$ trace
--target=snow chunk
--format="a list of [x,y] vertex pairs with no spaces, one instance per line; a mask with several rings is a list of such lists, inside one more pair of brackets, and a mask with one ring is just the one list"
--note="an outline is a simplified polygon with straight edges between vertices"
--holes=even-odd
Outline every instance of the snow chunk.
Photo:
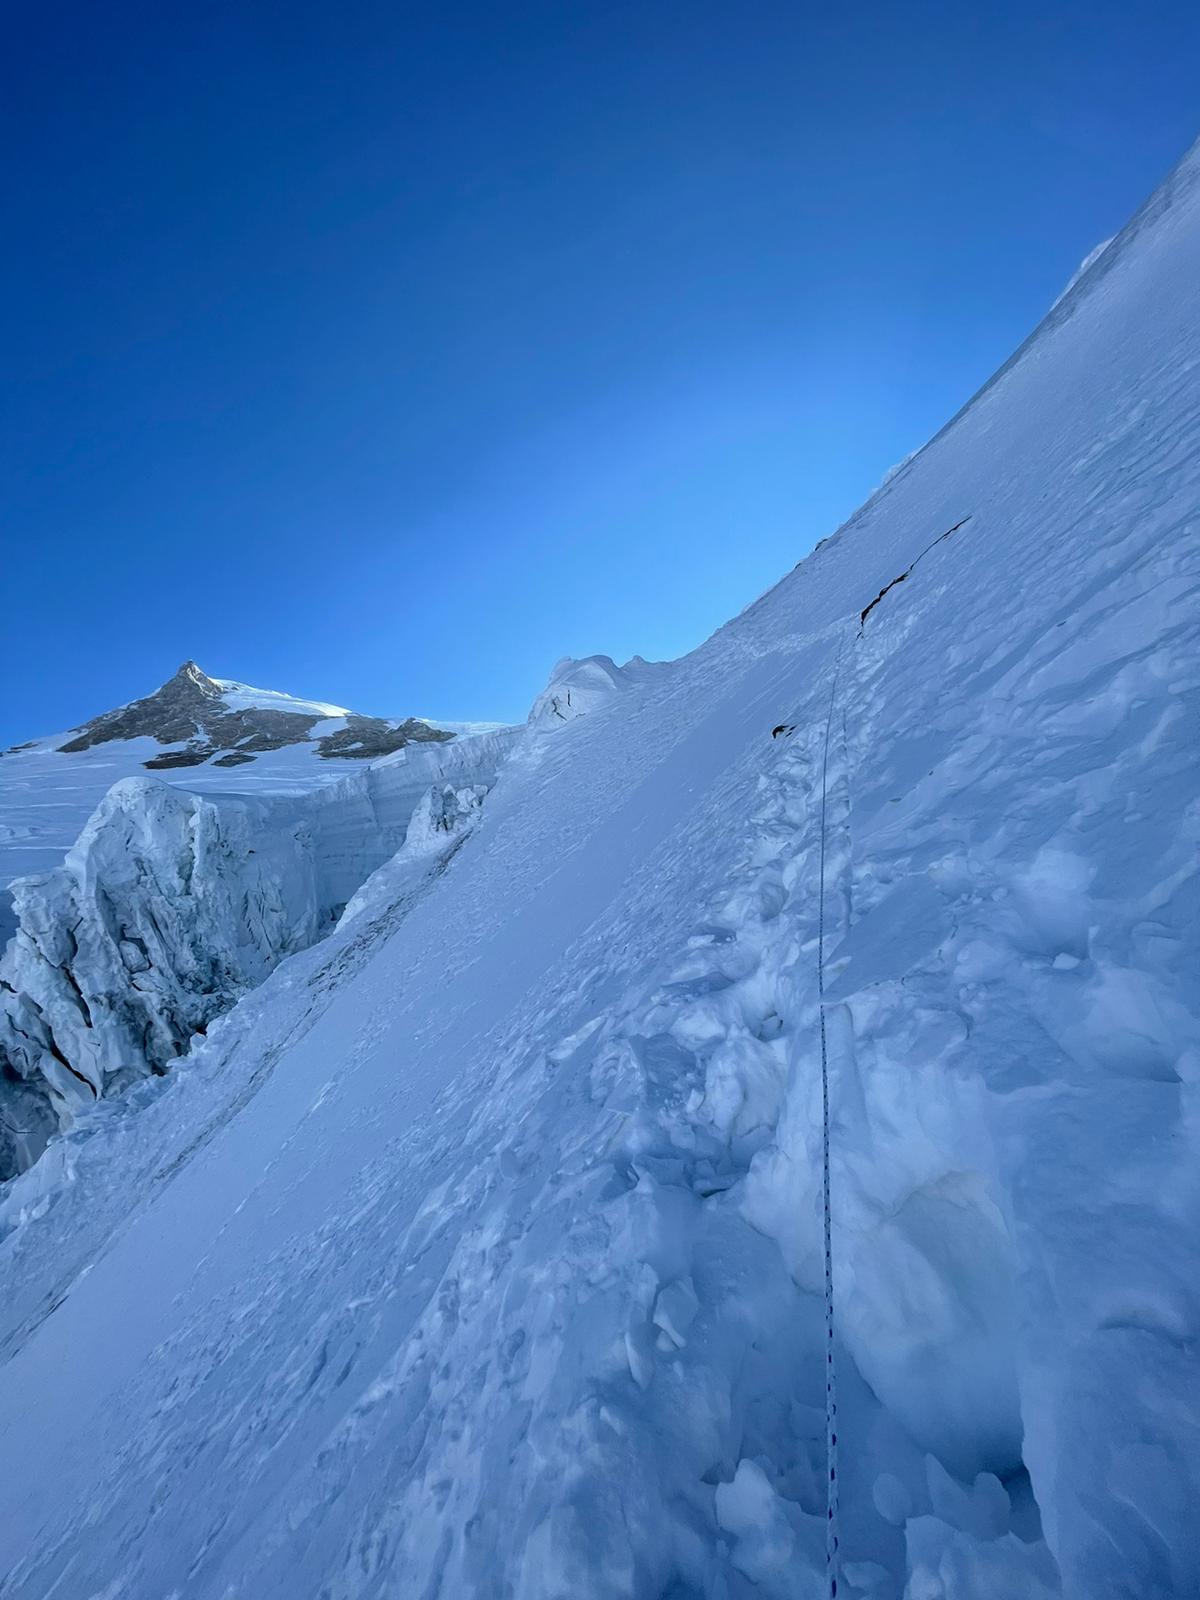
[[686,1343],[688,1333],[699,1309],[699,1301],[691,1277],[676,1280],[664,1287],[658,1295],[653,1314],[653,1321],[667,1336],[677,1349]]
[[761,1467],[753,1460],[743,1459],[738,1463],[733,1482],[718,1484],[715,1493],[715,1509],[719,1526],[736,1539],[731,1558],[734,1566],[755,1583],[767,1582],[793,1558],[795,1536],[782,1504]]
[[1054,1560],[1043,1543],[1026,1544],[1012,1534],[982,1543],[933,1516],[923,1516],[908,1522],[906,1536],[909,1577],[904,1600],[1016,1600],[1057,1600],[1062,1593]]

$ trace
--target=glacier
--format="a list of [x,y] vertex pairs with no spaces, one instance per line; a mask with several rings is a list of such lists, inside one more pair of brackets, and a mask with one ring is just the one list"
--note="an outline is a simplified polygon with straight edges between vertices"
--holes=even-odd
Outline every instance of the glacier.
[[416,860],[432,870],[438,851],[457,845],[520,731],[511,728],[444,743],[414,744],[340,781],[299,795],[241,796],[195,794],[148,777],[122,779],[111,788],[59,868],[15,880],[10,889],[17,928],[0,961],[0,1178],[26,1169],[39,1157],[51,1135],[100,1098],[124,1091],[140,1076],[166,1073],[221,1014],[264,979],[279,961],[324,937],[385,862],[405,877]]
[[73,729],[0,750],[0,943],[14,931],[7,886],[15,879],[58,868],[87,821],[115,782],[150,772],[172,786],[216,794],[302,794],[339,780],[387,753],[425,743],[447,742],[459,735],[502,731],[500,725],[453,723],[422,718],[384,719],[228,679],[211,678],[189,659],[152,694],[96,716]]
[[1171,1600],[1200,1592],[1197,1224],[1200,1219],[1200,872],[1200,149],[1191,152],[982,392],[783,582],[681,661],[624,674],[602,658],[561,668],[533,727],[509,747],[485,801],[454,784],[455,849],[439,848],[436,798],[323,939],[284,956],[192,1045],[186,1066],[89,1105],[0,1196],[0,1432],[9,1462],[0,1554],[4,1600],[463,1600],[795,1600],[828,1595],[820,1020],[827,1036],[840,1536],[836,1592],[882,1600]]

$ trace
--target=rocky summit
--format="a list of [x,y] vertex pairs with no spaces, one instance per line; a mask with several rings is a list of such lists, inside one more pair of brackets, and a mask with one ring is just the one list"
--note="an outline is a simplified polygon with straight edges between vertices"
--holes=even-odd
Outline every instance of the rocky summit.
[[413,742],[444,741],[455,735],[413,718],[396,721],[349,712],[333,719],[330,729],[314,739],[316,725],[332,720],[317,709],[291,710],[268,705],[229,703],[230,690],[242,687],[208,677],[194,661],[189,660],[153,694],[91,719],[74,731],[75,736],[57,748],[64,754],[77,754],[111,741],[150,737],[165,746],[182,746],[164,750],[141,763],[150,771],[197,766],[209,762],[220,767],[244,765],[261,753],[312,740],[317,755],[324,758],[370,759],[389,754]]

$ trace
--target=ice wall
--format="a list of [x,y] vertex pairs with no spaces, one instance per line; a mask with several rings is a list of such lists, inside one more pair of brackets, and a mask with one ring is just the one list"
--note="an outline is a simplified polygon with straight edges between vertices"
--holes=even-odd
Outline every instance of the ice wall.
[[492,784],[515,735],[502,731],[442,745],[418,746],[312,794],[269,797],[200,796],[145,777],[114,784],[59,869],[14,883],[13,907],[18,926],[0,962],[0,1178],[24,1169],[36,1159],[55,1130],[69,1125],[79,1110],[149,1074],[162,1074],[242,995],[259,984],[280,960],[322,938],[373,872],[396,855],[423,857],[472,824],[480,800]]

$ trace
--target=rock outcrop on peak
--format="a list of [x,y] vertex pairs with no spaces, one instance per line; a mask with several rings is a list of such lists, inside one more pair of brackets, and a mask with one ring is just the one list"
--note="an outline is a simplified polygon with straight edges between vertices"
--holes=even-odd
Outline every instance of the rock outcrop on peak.
[[208,762],[225,767],[243,765],[262,753],[311,740],[322,758],[372,759],[394,752],[412,743],[447,741],[455,735],[412,717],[397,721],[348,712],[336,720],[342,724],[314,737],[318,725],[332,720],[315,709],[289,710],[273,705],[229,704],[228,685],[207,676],[191,659],[151,695],[95,717],[74,730],[75,736],[57,748],[62,754],[79,754],[103,743],[149,736],[165,746],[183,746],[151,757],[141,764],[150,771],[200,766]]

